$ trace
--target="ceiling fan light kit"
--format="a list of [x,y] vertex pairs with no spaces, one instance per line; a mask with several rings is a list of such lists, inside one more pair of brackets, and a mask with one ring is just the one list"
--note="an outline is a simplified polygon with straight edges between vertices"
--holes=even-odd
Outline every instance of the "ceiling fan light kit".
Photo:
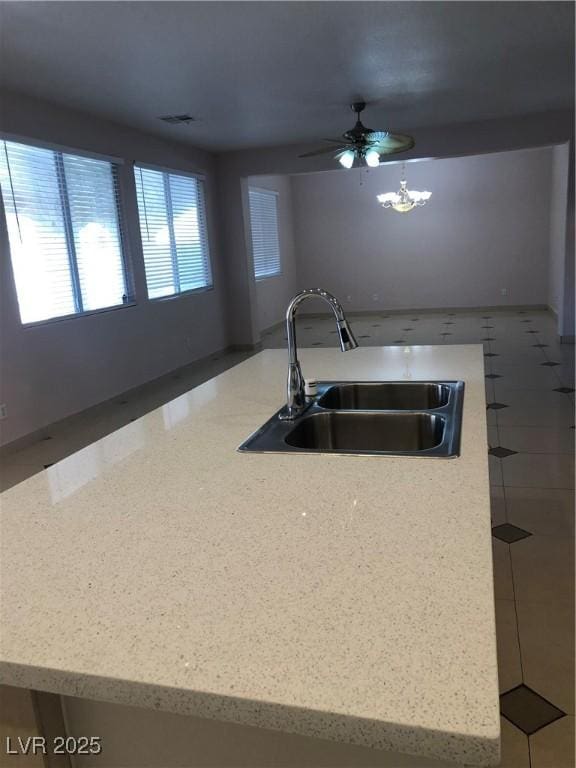
[[366,107],[365,102],[356,102],[351,105],[357,117],[355,127],[343,133],[343,139],[324,139],[332,145],[299,156],[303,158],[322,154],[333,153],[342,166],[349,169],[356,163],[372,167],[378,167],[381,155],[386,155],[406,151],[414,146],[414,141],[412,137],[401,134],[393,134],[387,131],[375,131],[363,125],[360,119],[360,114]]
[[336,155],[337,158],[342,166],[349,169],[353,166],[358,157],[360,157],[364,164],[370,167],[378,167],[380,163],[380,156],[377,151],[370,149],[360,154],[350,149],[348,149]]

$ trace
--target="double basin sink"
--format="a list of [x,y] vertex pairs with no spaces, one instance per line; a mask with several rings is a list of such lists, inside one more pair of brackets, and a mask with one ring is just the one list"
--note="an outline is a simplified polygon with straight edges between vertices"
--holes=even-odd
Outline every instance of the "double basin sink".
[[239,447],[240,451],[271,452],[328,453],[354,455],[385,455],[451,458],[459,455],[464,385],[462,381],[436,381],[432,382],[318,382],[317,395],[307,398],[307,408],[294,420],[279,419],[280,410]]

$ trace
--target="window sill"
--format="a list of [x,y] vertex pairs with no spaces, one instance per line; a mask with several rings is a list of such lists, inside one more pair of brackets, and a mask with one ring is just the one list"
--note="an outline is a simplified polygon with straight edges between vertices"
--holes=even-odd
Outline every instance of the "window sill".
[[282,277],[282,272],[272,274],[268,275],[264,275],[260,277],[256,277],[255,280],[258,283],[262,282],[266,280],[275,278],[280,277]]
[[21,327],[25,329],[38,327],[63,322],[75,320],[105,313],[113,312],[137,306],[136,300],[131,300],[122,304],[89,311],[50,318],[42,320],[24,323],[20,321]]
[[206,287],[198,288],[158,297],[148,297],[148,301],[152,303],[157,303],[166,301],[170,301],[199,294],[206,293],[210,292],[214,290],[214,285]]

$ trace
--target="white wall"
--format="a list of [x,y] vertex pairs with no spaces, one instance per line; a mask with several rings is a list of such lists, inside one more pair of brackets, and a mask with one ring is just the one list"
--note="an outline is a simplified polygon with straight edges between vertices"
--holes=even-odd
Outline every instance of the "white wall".
[[568,166],[569,146],[567,143],[553,148],[551,188],[550,201],[550,236],[549,251],[550,255],[548,283],[548,303],[559,318],[562,313],[562,309],[564,286],[564,276],[566,237],[566,221],[567,215],[566,200],[568,180]]
[[[121,126],[16,95],[2,94],[0,131],[123,158],[126,162],[122,169],[120,183],[126,211],[127,239],[136,288],[136,305],[91,315],[26,327],[20,323],[10,264],[5,223],[0,213],[0,260],[2,341],[1,354],[0,402],[7,404],[8,417],[2,424],[2,443],[8,442],[224,347],[228,344],[224,302],[224,282],[219,235],[214,216],[217,202],[214,180],[214,158],[207,153],[182,145],[171,144]],[[147,299],[131,161],[141,161],[171,168],[206,173],[208,224],[214,282],[214,290],[151,302]]]
[[[288,303],[297,290],[296,258],[294,242],[294,225],[293,221],[291,181],[289,176],[257,176],[248,178],[247,182],[249,186],[254,186],[278,192],[278,228],[281,263],[281,274],[276,276],[255,281],[255,290],[257,306],[258,329],[262,331],[282,321],[284,317]],[[249,224],[247,230],[249,238]]]
[[575,234],[576,226],[575,217],[576,209],[575,192],[575,161],[574,140],[570,144],[568,159],[568,172],[566,216],[565,257],[563,302],[558,326],[560,338],[565,341],[574,343],[576,328],[576,280],[575,269],[576,265],[575,252]]
[[402,165],[389,164],[373,170],[334,171],[293,177],[293,196],[299,278],[305,285],[321,285],[342,299],[350,310],[457,307],[547,303],[548,262],[550,211],[549,203],[552,148],[463,157],[406,164],[408,187],[433,191],[430,203],[405,215],[381,208],[376,198],[379,193],[398,189]]

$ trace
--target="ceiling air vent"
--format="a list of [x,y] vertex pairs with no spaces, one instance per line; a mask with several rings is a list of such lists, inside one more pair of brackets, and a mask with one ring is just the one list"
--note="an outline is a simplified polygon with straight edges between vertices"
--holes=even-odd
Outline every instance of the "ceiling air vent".
[[177,115],[171,115],[163,116],[159,117],[160,120],[169,124],[188,124],[194,121],[194,119],[191,115],[187,114],[179,114]]

